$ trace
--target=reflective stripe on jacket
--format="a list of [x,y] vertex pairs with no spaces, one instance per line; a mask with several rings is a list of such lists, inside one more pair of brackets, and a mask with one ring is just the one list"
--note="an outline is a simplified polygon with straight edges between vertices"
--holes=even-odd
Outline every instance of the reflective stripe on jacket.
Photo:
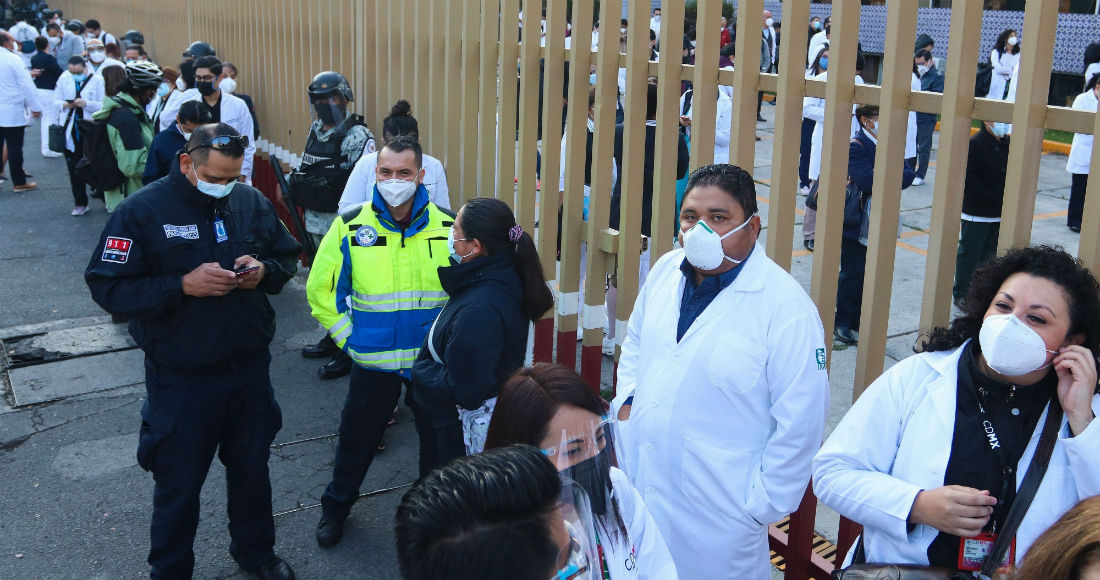
[[337,217],[319,247],[307,284],[307,296],[314,317],[325,327],[332,338],[361,367],[400,374],[407,377],[431,324],[447,301],[436,268],[450,264],[447,237],[454,218],[428,201],[428,192],[421,186],[417,191],[412,211],[414,218],[404,230],[395,224],[388,210],[376,193],[373,204],[356,208]]

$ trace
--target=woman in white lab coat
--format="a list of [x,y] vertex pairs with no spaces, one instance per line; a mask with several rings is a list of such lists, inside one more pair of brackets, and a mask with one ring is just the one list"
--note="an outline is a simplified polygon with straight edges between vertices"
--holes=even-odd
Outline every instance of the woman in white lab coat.
[[588,493],[592,503],[596,530],[602,550],[601,569],[608,572],[611,579],[676,579],[677,572],[664,540],[641,497],[621,470],[612,466],[614,450],[611,424],[605,421],[606,405],[576,372],[560,365],[540,363],[516,372],[500,390],[487,435],[486,449],[517,444],[527,444],[539,447],[562,470],[568,469],[574,480]]
[[[1100,286],[1083,264],[1059,249],[1042,246],[1012,250],[982,267],[973,276],[963,315],[947,329],[936,329],[920,354],[903,360],[879,377],[850,409],[814,459],[814,490],[823,503],[865,527],[861,541],[866,562],[876,562],[958,567],[960,550],[977,548],[978,534],[1001,526],[1032,459],[1048,413],[1063,413],[1048,469],[1017,532],[1012,563],[1017,565],[1037,537],[1080,499],[1100,493],[1100,395],[1096,395],[1096,356],[1100,351]],[[851,563],[856,550],[850,550],[845,564]]]
[[1019,54],[1020,50],[1019,38],[1015,30],[1006,29],[998,37],[994,47],[990,54],[990,62],[992,69],[990,88],[985,98],[997,100],[1004,100],[1007,85],[1020,58]]
[[[1073,138],[1070,152],[1067,162],[1066,169],[1071,175],[1071,184],[1070,197],[1068,205],[1067,224],[1070,230],[1079,233],[1081,228],[1087,183],[1092,154],[1093,140],[1094,135],[1090,132],[1086,133],[1076,133]],[[1100,75],[1095,75],[1090,80],[1086,90],[1075,98],[1072,108],[1093,113],[1097,112],[1100,93]]]

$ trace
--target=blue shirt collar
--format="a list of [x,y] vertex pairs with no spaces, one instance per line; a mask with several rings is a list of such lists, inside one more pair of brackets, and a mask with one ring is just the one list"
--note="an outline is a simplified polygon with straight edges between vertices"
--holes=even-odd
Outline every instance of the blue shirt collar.
[[[714,283],[717,287],[716,292],[723,290],[732,284],[739,274],[755,249],[755,244],[743,261],[732,269],[724,273],[718,275],[705,277],[701,286],[708,286]],[[685,257],[681,263],[680,269],[687,281],[688,287],[695,289],[695,269]]]

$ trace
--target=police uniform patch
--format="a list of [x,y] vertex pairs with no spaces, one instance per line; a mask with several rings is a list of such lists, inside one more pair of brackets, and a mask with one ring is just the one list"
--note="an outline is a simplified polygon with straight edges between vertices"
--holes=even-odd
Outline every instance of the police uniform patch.
[[167,224],[163,224],[163,228],[166,236],[166,238],[178,237],[191,240],[196,240],[200,238],[197,224],[182,226]]
[[355,235],[358,245],[365,247],[371,247],[378,241],[378,233],[371,225],[363,225],[358,228]]
[[129,253],[133,243],[131,239],[111,236],[107,237],[101,259],[102,261],[123,264],[127,262]]

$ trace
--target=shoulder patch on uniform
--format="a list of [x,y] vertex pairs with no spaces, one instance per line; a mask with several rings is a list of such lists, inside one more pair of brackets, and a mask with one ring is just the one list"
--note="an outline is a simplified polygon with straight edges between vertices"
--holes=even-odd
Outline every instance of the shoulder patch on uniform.
[[105,242],[101,260],[105,262],[110,262],[124,264],[126,263],[133,243],[131,239],[119,237],[109,236]]
[[817,365],[819,370],[825,370],[826,366],[826,353],[825,348],[818,348],[815,353]]
[[362,247],[371,247],[378,241],[378,233],[376,229],[369,225],[362,225],[357,230],[355,236],[357,244]]
[[377,150],[376,142],[373,138],[369,138],[364,147],[364,154],[368,154],[375,153]]

